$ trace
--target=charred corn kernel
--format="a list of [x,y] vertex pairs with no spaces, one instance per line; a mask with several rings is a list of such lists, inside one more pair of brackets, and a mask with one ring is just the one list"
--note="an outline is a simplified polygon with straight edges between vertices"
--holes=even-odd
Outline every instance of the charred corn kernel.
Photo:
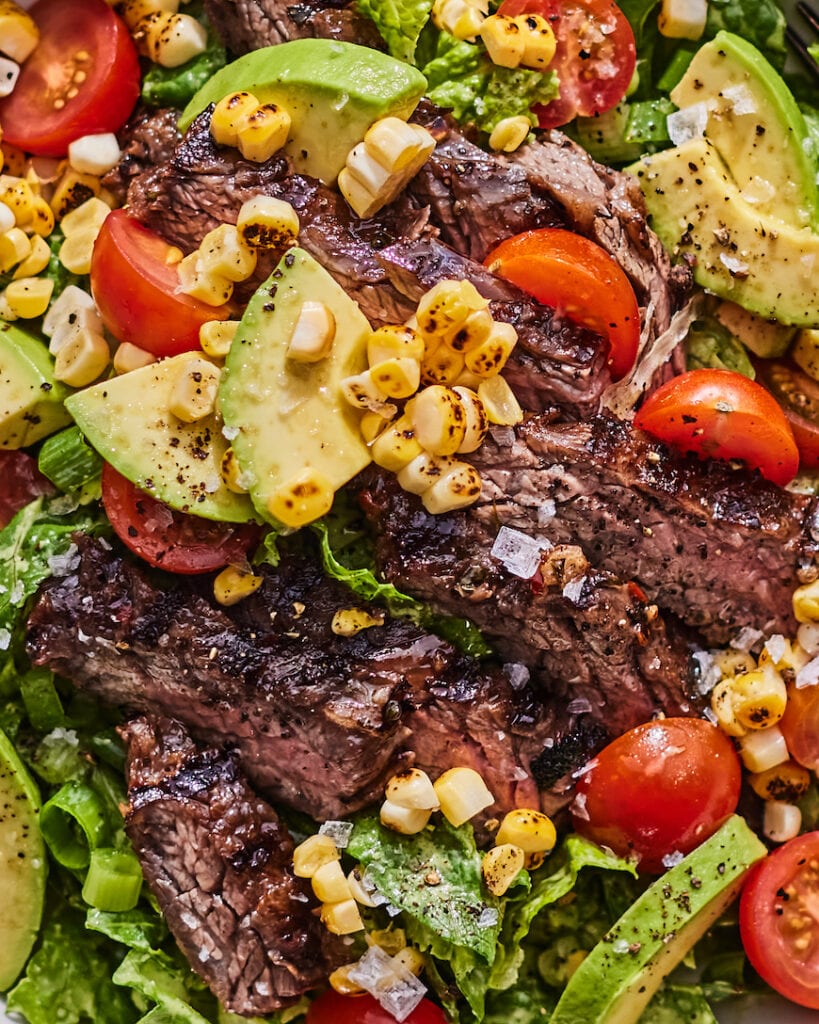
[[738,722],[734,708],[734,702],[733,677],[725,678],[715,686],[711,693],[710,701],[711,709],[715,716],[719,727],[727,735],[738,738],[744,736],[747,730]]
[[777,723],[784,713],[787,701],[787,693],[785,683],[781,676],[772,665],[768,664],[752,672],[736,676],[730,681],[733,692],[733,710],[737,721],[744,729],[753,730],[764,729]]
[[13,212],[17,226],[25,228],[30,224],[36,196],[29,182],[23,178],[4,174],[0,179],[0,198]]
[[159,11],[170,13],[177,13],[179,6],[179,0],[124,0],[118,7],[123,19],[130,29],[135,28],[139,21],[148,15]]
[[229,94],[222,98],[215,106],[211,116],[210,127],[210,133],[215,142],[219,145],[237,147],[239,127],[244,118],[259,107],[259,102],[256,96],[246,91],[238,91]]
[[391,420],[391,417],[387,417],[378,412],[367,411],[361,418],[359,425],[363,439],[367,444],[371,444]]
[[423,358],[425,349],[423,340],[413,328],[407,325],[387,325],[373,332],[368,338],[367,347],[368,366],[372,367],[387,360],[398,358],[410,358],[419,361]]
[[519,25],[524,42],[523,54],[520,62],[521,66],[537,70],[544,70],[553,60],[556,50],[556,38],[553,30],[547,18],[537,14],[523,14],[515,17],[514,21]]
[[232,447],[227,447],[220,461],[220,475],[227,488],[235,493],[247,493],[248,489],[247,474],[243,473],[239,465],[235,452]]
[[153,354],[129,342],[119,344],[113,358],[113,366],[116,374],[123,374],[143,367],[156,361],[157,357]]
[[464,462],[455,462],[429,489],[422,493],[421,500],[427,511],[434,516],[466,507],[478,500],[482,488],[480,475],[474,467]]
[[383,392],[374,379],[372,371],[368,369],[358,374],[344,378],[340,383],[341,392],[347,402],[360,410],[369,410],[388,417],[396,408],[385,401],[388,396]]
[[194,358],[185,362],[173,386],[169,399],[169,411],[183,422],[192,423],[210,415],[214,411],[220,376],[220,369],[204,359]]
[[420,364],[418,360],[408,357],[399,357],[385,360],[372,366],[369,371],[375,384],[383,393],[392,398],[407,398],[416,392],[420,383]]
[[92,296],[86,291],[74,285],[68,285],[51,304],[43,320],[42,327],[43,333],[50,338],[49,350],[53,355],[77,329],[84,328],[103,335],[103,325]]
[[327,929],[334,934],[341,935],[351,934],[364,929],[364,925],[356,902],[351,898],[337,903],[324,903],[321,908],[321,920]]
[[488,13],[488,3],[471,0],[435,0],[432,10],[432,19],[438,29],[459,39],[473,41],[479,33],[484,20]]
[[50,279],[34,277],[14,279],[5,289],[5,298],[12,313],[17,317],[23,319],[31,319],[41,316],[47,309],[53,292],[54,282]]
[[88,227],[73,232],[64,239],[59,248],[58,257],[61,264],[70,272],[79,276],[89,275],[94,245],[99,232],[98,228]]
[[732,648],[714,649],[710,653],[714,663],[723,678],[734,676],[753,670],[757,667],[757,663],[750,653],[736,650]]
[[381,626],[385,623],[383,614],[374,615],[361,608],[348,608],[335,611],[331,624],[331,631],[336,635],[351,637],[366,629]]
[[494,896],[501,896],[506,893],[512,883],[524,867],[525,858],[524,851],[519,847],[511,843],[505,843],[494,847],[484,854],[482,860],[482,874],[487,887]]
[[378,119],[367,131],[363,140],[367,153],[389,174],[406,170],[417,158],[419,152],[426,148],[428,133],[424,130],[418,131],[420,126],[412,124],[393,116]]
[[762,772],[753,774],[749,776],[748,780],[755,793],[761,798],[765,800],[792,802],[798,801],[807,791],[810,785],[811,777],[809,771],[791,759]]
[[811,583],[798,587],[794,592],[792,601],[794,614],[799,623],[819,622],[819,579]]
[[434,137],[423,126],[407,124],[395,118],[387,118],[384,127],[379,120],[370,128],[364,140],[352,149],[338,178],[339,190],[357,215],[367,219],[398,196],[404,186],[425,163],[435,146]]
[[423,452],[422,448],[416,437],[412,423],[408,416],[404,415],[384,429],[376,438],[371,445],[371,454],[374,462],[383,468],[396,473]]
[[20,65],[16,61],[0,56],[0,99],[11,95],[17,83],[20,72]]
[[489,145],[491,149],[501,152],[513,152],[525,142],[533,126],[529,118],[524,115],[505,117],[499,121],[492,130],[489,137]]
[[31,246],[29,254],[22,262],[18,264],[13,274],[14,278],[33,277],[41,273],[48,266],[51,256],[51,251],[44,238],[39,235],[35,235],[30,238]]
[[268,501],[268,512],[286,526],[296,529],[320,518],[328,512],[332,506],[334,495],[332,486],[324,475],[312,467],[307,467],[278,488]]
[[32,203],[31,216],[26,229],[45,239],[54,230],[55,222],[54,214],[50,206],[43,197],[38,195],[34,199]]
[[525,854],[524,865],[528,871],[532,871],[536,870],[542,866],[546,858],[546,853],[542,852],[530,853]]
[[326,903],[337,903],[353,898],[352,890],[339,860],[331,860],[319,867],[311,877],[311,883],[314,893],[319,900]]
[[180,291],[209,305],[216,306],[222,305],[230,299],[233,289],[233,283],[220,275],[207,272],[202,266],[198,250],[181,259],[177,265]]
[[765,729],[751,731],[741,738],[739,748],[741,760],[750,773],[760,773],[785,762],[789,759],[789,753],[785,739],[779,727],[775,725]]
[[464,356],[443,342],[428,350],[421,364],[421,382],[426,385],[444,385],[449,386],[459,379],[464,370]]
[[465,368],[481,378],[488,378],[496,375],[502,370],[515,346],[517,341],[517,332],[513,326],[505,322],[494,322],[490,335],[480,344],[465,353]]
[[385,789],[385,796],[388,801],[399,806],[415,810],[422,810],[433,811],[439,809],[439,800],[430,777],[422,770],[414,767],[402,770],[390,778]]
[[8,143],[3,143],[0,153],[0,169],[11,175],[20,176],[25,172],[27,158],[25,153],[19,148]]
[[500,374],[482,381],[478,388],[478,395],[484,406],[489,422],[498,425],[511,426],[523,421],[523,412],[508,382]]
[[39,40],[39,31],[36,24],[31,16],[13,0],[0,0],[0,50],[16,62],[23,63],[35,48]]
[[104,337],[96,332],[83,328],[73,334],[58,351],[55,358],[55,378],[73,387],[84,387],[96,380],[104,373],[110,363],[110,349]]
[[80,173],[101,176],[105,174],[117,164],[121,157],[121,150],[115,134],[111,133],[88,134],[72,141],[68,148],[68,160],[72,168]]
[[396,804],[389,800],[385,800],[381,805],[380,818],[381,824],[385,827],[404,835],[414,835],[420,833],[428,824],[431,814],[431,810],[427,809],[409,808]]
[[488,429],[488,419],[482,402],[475,391],[463,386],[455,386],[453,389],[460,399],[465,417],[465,426],[464,437],[457,451],[458,454],[474,452],[483,443]]
[[767,641],[759,657],[759,666],[771,665],[780,672],[790,671],[797,672],[810,661],[810,655],[796,642],[781,636],[773,636]]
[[254,573],[248,568],[233,565],[229,565],[218,574],[214,580],[213,589],[215,600],[222,606],[233,606],[256,592],[264,582],[264,577]]
[[361,869],[357,867],[351,870],[347,875],[347,879],[352,895],[356,902],[364,906],[372,908],[380,904],[373,897],[373,890],[367,888],[362,879]]
[[244,241],[254,249],[264,249],[280,254],[295,243],[299,229],[299,221],[297,213],[289,203],[269,196],[257,196],[242,205],[237,220],[237,227]]
[[342,966],[331,972],[328,978],[328,982],[333,990],[342,995],[351,996],[363,994],[364,990],[361,986],[350,978],[350,970],[356,964],[348,964]]
[[416,314],[418,329],[426,341],[443,341],[449,344],[454,336],[462,327],[467,319],[472,313],[487,309],[489,301],[482,297],[473,284],[467,280],[445,279],[437,284],[423,295],[419,302]]
[[402,489],[410,493],[421,495],[431,487],[446,472],[457,463],[453,458],[446,456],[434,456],[427,452],[423,452],[397,473],[397,480]]
[[203,26],[194,18],[185,14],[172,13],[165,11],[155,11],[142,17],[134,27],[132,33],[134,41],[140,53],[163,67],[170,68],[178,67],[204,52],[207,45],[207,33]]
[[85,230],[94,230],[98,232],[111,210],[109,206],[101,199],[95,196],[88,199],[76,208],[65,214],[61,222],[62,233],[67,237]]
[[15,216],[11,208],[4,202],[0,201],[0,236],[15,227],[16,223]]
[[239,325],[239,321],[233,320],[213,320],[205,322],[200,328],[199,335],[199,342],[204,352],[211,357],[221,359],[227,356]]
[[32,250],[32,244],[29,238],[21,228],[13,227],[0,236],[0,273],[6,273],[29,257]]
[[707,19],[708,7],[707,0],[662,0],[662,4],[658,19],[658,27],[661,34],[669,38],[696,40],[700,39],[705,29]]
[[393,955],[393,962],[398,966],[408,971],[416,976],[420,976],[423,972],[426,965],[426,961],[424,956],[419,949],[410,946],[406,946]]
[[552,850],[556,841],[556,832],[551,819],[540,811],[522,808],[511,810],[506,814],[495,836],[496,844],[501,845],[509,843],[520,847],[524,853],[544,853]]
[[790,803],[775,801],[768,801],[765,805],[763,815],[763,835],[773,843],[783,843],[793,839],[800,834],[802,826],[802,813],[799,807]]
[[291,128],[291,119],[288,112],[274,103],[259,104],[255,110],[245,115],[238,126],[238,149],[244,158],[256,162],[263,162],[269,159],[286,144]]
[[256,267],[257,259],[256,251],[246,244],[235,225],[222,224],[205,235],[198,250],[201,266],[208,273],[215,274],[233,282],[244,281],[252,275]]
[[415,398],[410,413],[410,417],[418,442],[424,450],[434,455],[452,455],[457,451],[464,439],[466,424],[466,417],[460,397],[452,389],[439,385],[432,385],[419,392]]
[[460,826],[493,803],[494,798],[479,773],[469,767],[461,766],[446,770],[433,784],[440,803],[440,809],[449,822],[456,827]]
[[331,352],[336,333],[335,317],[329,307],[322,301],[306,300],[302,304],[288,343],[287,356],[297,362],[314,363],[326,358]]
[[296,846],[293,852],[293,872],[297,877],[306,878],[311,878],[323,865],[340,859],[340,851],[330,836],[315,833]]
[[55,189],[50,201],[50,206],[56,219],[61,222],[67,214],[81,206],[90,199],[99,197],[101,189],[99,177],[80,173],[70,168],[62,176]]
[[491,61],[498,66],[509,68],[516,68],[520,66],[524,56],[526,45],[525,36],[515,18],[495,14],[486,18],[481,26],[480,35]]
[[495,323],[488,309],[483,309],[471,313],[451,337],[447,338],[445,343],[455,351],[464,354],[472,350],[488,339],[494,330]]

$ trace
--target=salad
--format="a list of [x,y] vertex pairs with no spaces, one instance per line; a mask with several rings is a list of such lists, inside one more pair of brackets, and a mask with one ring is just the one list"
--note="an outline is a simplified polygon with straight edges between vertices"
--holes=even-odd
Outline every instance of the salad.
[[[9,1011],[39,1022],[409,1021],[714,1021],[715,1006],[775,990],[801,1007],[819,1009],[811,901],[816,887],[819,637],[814,496],[819,455],[819,303],[813,267],[819,229],[819,128],[815,84],[785,68],[785,17],[775,0],[502,0],[362,0],[353,7],[274,10],[266,4],[0,0],[0,519],[0,872],[10,909],[0,929],[0,985]],[[671,552],[698,560],[674,580]]]

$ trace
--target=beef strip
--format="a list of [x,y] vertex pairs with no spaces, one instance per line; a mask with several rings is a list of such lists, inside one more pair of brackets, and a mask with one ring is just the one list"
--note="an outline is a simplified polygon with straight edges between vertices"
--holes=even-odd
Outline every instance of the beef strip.
[[122,154],[118,164],[103,177],[103,185],[112,192],[120,206],[124,203],[131,180],[145,171],[168,160],[179,143],[181,137],[177,128],[178,110],[167,108],[153,110],[140,104],[117,135]]
[[177,721],[152,715],[131,721],[120,730],[127,745],[126,772],[129,804],[126,814],[126,831],[142,864],[144,874],[176,941],[194,969],[228,1010],[245,1015],[264,1015],[288,1005],[325,981],[329,972],[350,958],[348,947],[321,925],[315,913],[317,904],[308,881],[296,877],[292,871],[293,840],[273,809],[252,792],[241,772],[235,754],[213,747],[198,747]]
[[211,23],[229,50],[238,55],[267,46],[298,38],[313,37],[343,40],[377,48],[383,48],[383,42],[372,21],[357,12],[353,5],[345,3],[322,3],[315,0],[302,0],[289,4],[280,0],[205,0],[205,11]]

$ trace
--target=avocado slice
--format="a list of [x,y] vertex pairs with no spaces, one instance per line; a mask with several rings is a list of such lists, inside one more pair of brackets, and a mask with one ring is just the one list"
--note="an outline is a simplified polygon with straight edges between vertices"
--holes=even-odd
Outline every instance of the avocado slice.
[[38,822],[41,795],[6,734],[0,731],[0,890],[3,894],[3,914],[0,920],[0,991],[7,991],[15,981],[26,963],[39,930],[43,909],[47,869],[46,853]]
[[53,361],[45,345],[41,340],[14,324],[0,322],[0,448],[17,449],[33,444],[69,423],[70,417],[62,403],[72,391],[55,379]]
[[745,200],[712,142],[699,138],[645,158],[631,169],[640,180],[653,228],[669,252],[678,257],[691,256],[694,262],[694,277],[698,284],[760,316],[796,326],[815,326],[819,321],[819,292],[815,285],[815,267],[819,266],[819,235],[808,228],[798,228],[774,218],[761,216],[758,208]]
[[196,116],[209,105],[236,91],[250,91],[262,103],[275,103],[288,111],[292,121],[289,139],[284,148],[296,172],[308,174],[332,185],[352,148],[361,141],[371,125],[380,118],[394,116],[407,120],[426,90],[427,80],[417,69],[382,52],[360,45],[336,40],[304,38],[251,51],[219,70],[193,97],[178,120],[179,129],[184,132]]
[[182,422],[169,412],[173,388],[187,361],[202,353],[188,352],[144,367],[77,392],[66,401],[67,407],[90,444],[127,479],[173,509],[224,522],[245,522],[254,518],[253,506],[247,496],[230,491],[221,478],[220,465],[228,444],[223,435],[221,418],[215,413],[191,423]]
[[[343,378],[362,372],[367,367],[366,346],[371,327],[357,305],[319,264],[307,252],[294,247],[252,297],[232,343],[220,384],[219,402],[241,472],[250,480],[249,493],[260,516],[275,523],[268,506],[274,494],[308,468],[319,472],[336,491],[372,460],[359,428],[360,413],[343,398],[340,385]],[[327,306],[335,321],[335,335],[330,353],[318,362],[297,362],[286,354],[304,300],[319,301]]]
[[815,169],[809,156],[809,132],[800,108],[779,74],[754,45],[731,33],[722,31],[697,51],[684,76],[670,94],[673,102],[681,108],[704,102],[708,108],[705,136],[712,142],[728,168],[739,191],[761,216],[782,219],[796,227],[819,225],[819,194]]
[[653,883],[601,939],[573,975],[550,1019],[550,1024],[635,1024],[667,974],[677,965],[738,894],[748,869],[767,854],[766,848],[741,817],[734,815],[712,836]]

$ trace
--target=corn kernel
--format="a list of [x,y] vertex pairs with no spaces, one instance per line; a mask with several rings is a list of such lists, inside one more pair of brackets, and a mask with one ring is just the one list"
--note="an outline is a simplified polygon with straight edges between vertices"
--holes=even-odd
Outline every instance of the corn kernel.
[[177,13],[179,5],[179,0],[122,0],[119,10],[129,29],[134,29],[141,20],[148,15],[160,11],[171,13]]
[[372,126],[365,139],[350,151],[344,167],[338,177],[338,188],[358,217],[366,219],[395,199],[405,185],[427,160],[435,145],[434,137],[423,126],[406,124],[399,128],[391,123],[393,119],[384,119],[389,122],[383,131],[379,122]]
[[72,233],[66,237],[60,246],[58,257],[61,264],[72,273],[81,276],[89,274],[90,270],[94,245],[99,231],[98,228],[89,227]]
[[35,234],[31,239],[31,248],[29,254],[16,268],[13,274],[14,278],[29,277],[34,277],[42,272],[49,264],[51,256],[51,251],[44,238]]
[[233,447],[228,447],[225,451],[220,462],[220,475],[224,483],[231,492],[238,493],[247,493],[248,487],[245,473],[243,473],[240,467]]
[[368,129],[363,140],[366,151],[389,174],[405,171],[416,159],[420,148],[426,145],[426,135],[419,134],[419,126],[405,121],[392,115],[378,120]]
[[61,346],[55,358],[55,378],[73,387],[85,387],[99,378],[109,365],[110,359],[110,349],[104,337],[93,331],[83,328],[76,332]]
[[211,306],[217,306],[222,305],[230,299],[233,289],[233,283],[220,275],[209,273],[203,269],[198,250],[181,259],[177,266],[181,291]]
[[29,182],[23,178],[7,175],[3,175],[0,179],[0,200],[11,209],[14,215],[16,226],[25,228],[31,223],[35,195]]
[[200,328],[199,335],[200,346],[205,353],[213,358],[222,359],[226,357],[229,351],[239,325],[239,321],[233,320],[214,320],[205,322]]
[[116,134],[109,132],[81,136],[70,143],[68,147],[68,158],[70,166],[79,173],[100,176],[105,174],[117,165],[122,155]]
[[244,158],[256,162],[263,162],[268,160],[286,144],[291,127],[291,119],[288,112],[273,103],[258,105],[255,110],[245,115],[241,120],[238,127],[238,149]]
[[306,300],[302,304],[288,343],[287,352],[288,358],[305,363],[316,363],[328,357],[331,351],[336,334],[336,325],[335,318],[331,310],[323,301]]
[[408,411],[418,441],[424,450],[434,455],[453,455],[464,441],[466,423],[466,415],[460,398],[454,390],[440,385],[433,385],[419,392]]
[[351,996],[362,994],[364,990],[359,984],[351,980],[350,975],[350,969],[357,964],[348,964],[340,967],[330,973],[328,981],[332,989],[342,995]]
[[380,412],[367,411],[361,418],[359,425],[362,437],[367,444],[371,444],[387,425],[391,421],[392,417],[385,416]]
[[420,364],[418,360],[408,357],[401,357],[384,360],[372,366],[369,371],[376,386],[389,397],[401,399],[409,397],[418,389],[420,382]]
[[455,333],[446,339],[446,343],[456,352],[465,353],[469,352],[489,339],[496,327],[495,321],[487,308],[471,312]]
[[413,328],[407,325],[387,325],[373,332],[368,338],[367,347],[368,366],[372,367],[384,361],[396,358],[409,358],[419,361],[424,357],[425,348],[423,340]]
[[12,210],[5,202],[0,201],[0,236],[16,226],[16,219]]
[[22,176],[25,172],[28,157],[20,148],[4,142],[0,149],[0,169],[13,176]]
[[521,422],[523,418],[523,412],[508,382],[500,374],[482,381],[478,388],[478,395],[484,406],[489,422],[493,424],[510,426]]
[[422,831],[428,823],[431,815],[431,809],[409,808],[396,804],[389,800],[385,800],[381,805],[380,818],[381,824],[385,827],[404,835],[415,835]]
[[784,714],[787,701],[787,693],[784,680],[771,664],[763,664],[760,669],[734,677],[731,681],[733,708],[737,722],[745,729],[764,729],[777,723]]
[[449,822],[456,827],[460,826],[493,803],[494,798],[480,775],[473,769],[466,767],[454,767],[444,772],[433,784],[440,803],[441,810]]
[[516,68],[520,66],[524,56],[526,44],[525,35],[516,19],[501,15],[494,14],[486,18],[481,26],[480,35],[491,61],[496,65],[507,68]]
[[519,25],[524,42],[524,47],[520,65],[535,70],[545,70],[554,58],[556,50],[556,40],[554,32],[547,18],[537,14],[530,13],[515,16],[514,21]]
[[355,867],[347,874],[347,880],[353,897],[357,903],[367,907],[373,908],[379,905],[378,900],[374,899],[374,889],[368,889],[363,882],[360,867]]
[[169,412],[184,422],[192,423],[212,414],[214,410],[220,377],[220,370],[208,361],[198,358],[193,358],[185,362],[173,386],[169,399]]
[[532,124],[527,116],[523,115],[502,118],[492,129],[489,138],[489,147],[495,151],[504,152],[513,152],[525,142],[532,128]]
[[86,291],[74,285],[68,285],[51,304],[43,320],[42,327],[43,333],[50,337],[49,351],[53,354],[79,329],[84,328],[102,335],[103,325],[92,296]]
[[321,906],[321,921],[331,933],[339,935],[351,934],[364,929],[364,925],[356,902],[352,898],[336,903],[326,903]]
[[113,364],[114,369],[117,374],[124,374],[151,364],[158,358],[152,353],[128,342],[124,342],[119,345],[114,353]]
[[418,329],[427,341],[443,341],[449,344],[471,314],[478,311],[485,310],[488,306],[488,300],[482,297],[473,284],[466,280],[444,279],[426,292],[419,302],[416,314]]
[[78,232],[88,229],[94,229],[98,232],[107,217],[111,211],[108,205],[101,199],[97,197],[92,197],[66,214],[61,220],[61,229],[66,237]]
[[228,94],[216,104],[211,116],[210,127],[211,136],[218,145],[236,147],[238,143],[240,125],[246,116],[254,111],[259,106],[259,102],[255,95],[245,90]]
[[381,432],[371,444],[371,454],[374,462],[383,468],[396,473],[423,452],[415,434],[413,426],[408,416],[404,415]]
[[235,225],[223,224],[208,232],[204,237],[198,249],[201,268],[207,273],[216,275],[233,282],[239,282],[248,279],[256,269],[257,257],[256,251],[248,246],[244,241]]
[[32,242],[21,228],[15,227],[0,236],[0,273],[6,273],[29,257],[32,251]]
[[185,14],[170,13],[165,11],[154,11],[140,19],[132,33],[134,41],[140,53],[164,68],[177,68],[205,51],[207,44],[207,33],[203,26],[194,18]]
[[463,386],[456,386],[452,389],[459,396],[465,417],[465,426],[464,437],[456,453],[460,454],[474,452],[484,441],[488,428],[488,419],[482,402],[475,391]]
[[293,852],[293,871],[296,876],[302,878],[311,878],[323,865],[340,859],[340,853],[334,841],[328,835],[316,834],[310,836],[297,846]]
[[763,835],[773,843],[783,843],[795,838],[800,833],[802,825],[802,814],[799,807],[789,803],[774,801],[768,801],[765,805],[763,816]]
[[43,238],[48,237],[54,229],[55,223],[55,217],[50,205],[39,195],[33,198],[31,210],[31,216],[27,226],[27,230]]
[[62,221],[67,214],[80,207],[91,198],[99,197],[101,186],[99,178],[91,175],[82,174],[70,168],[63,175],[56,187],[50,201],[50,206],[57,221]]
[[726,678],[741,674],[756,669],[758,665],[750,653],[736,650],[732,648],[714,649],[710,653],[715,666],[719,670],[721,677]]
[[421,500],[426,510],[433,515],[442,514],[460,509],[474,503],[480,496],[482,488],[480,475],[474,467],[464,462],[455,462],[429,489],[422,493]]
[[368,947],[377,946],[391,957],[395,957],[399,952],[407,947],[407,942],[405,929],[389,927],[388,928],[371,931],[365,937]]
[[39,30],[31,15],[13,0],[0,0],[0,40],[2,40],[2,51],[17,63],[23,63],[36,47],[40,37]]
[[658,17],[658,27],[660,34],[668,38],[680,39],[699,40],[702,36],[706,26],[708,10],[707,0],[663,0]]
[[785,739],[778,726],[772,726],[766,729],[749,732],[740,740],[740,757],[748,771],[757,774],[784,763],[789,759],[789,753]]
[[384,625],[384,614],[373,615],[363,609],[357,608],[338,609],[334,614],[331,623],[331,631],[336,635],[348,637],[356,635],[363,630]]
[[489,378],[499,373],[505,365],[517,342],[517,332],[511,324],[504,322],[494,322],[489,336],[480,344],[465,353],[465,365],[467,370],[482,378]]
[[4,293],[0,292],[0,321],[5,322],[13,322],[19,318],[14,314],[9,306]]
[[421,382],[426,385],[438,385],[451,386],[460,379],[464,371],[464,356],[443,342],[434,347],[429,348],[421,364]]
[[317,898],[323,902],[330,903],[336,903],[354,898],[352,892],[343,869],[339,860],[331,860],[319,867],[312,875],[311,882],[313,890]]
[[445,456],[434,456],[427,452],[422,452],[397,473],[397,480],[402,489],[410,493],[421,495],[426,491],[457,462],[453,458]]
[[734,693],[732,683],[734,678],[730,677],[718,683],[713,689],[710,699],[711,709],[715,716],[719,727],[726,735],[738,738],[744,736],[747,730],[738,722],[734,709]]
[[51,279],[32,277],[14,279],[5,289],[5,298],[12,313],[17,317],[23,319],[32,319],[40,316],[47,310],[53,290],[54,283]]
[[396,966],[410,972],[416,976],[420,976],[426,966],[426,961],[424,955],[415,947],[406,946],[393,955],[392,959]]
[[278,488],[268,500],[268,512],[286,526],[296,529],[320,518],[328,512],[333,504],[334,490],[325,476],[311,467],[307,467]]
[[286,249],[295,244],[299,229],[299,221],[297,213],[290,203],[268,196],[257,196],[242,205],[237,220],[237,227],[246,244],[256,249],[265,249],[277,254],[283,254]]
[[551,819],[540,811],[521,808],[510,811],[506,814],[495,836],[495,842],[499,845],[510,843],[520,847],[524,853],[544,853],[552,850],[556,841],[556,832]]
[[385,790],[385,796],[387,800],[399,806],[411,809],[433,811],[439,809],[440,805],[435,789],[427,773],[417,768],[408,768],[399,772],[388,781]]
[[793,595],[793,612],[799,623],[819,622],[819,579],[811,583],[796,588]]
[[810,786],[811,776],[809,771],[791,759],[765,771],[750,775],[748,780],[754,792],[761,798],[765,800],[775,800],[789,802],[796,802],[806,793]]
[[386,401],[387,396],[381,389],[374,379],[372,371],[368,369],[358,374],[349,376],[341,380],[340,387],[342,395],[349,404],[362,411],[367,410],[374,412],[385,418],[391,418],[397,411],[396,407]]
[[257,591],[263,585],[264,577],[254,573],[248,568],[229,565],[218,574],[214,580],[213,588],[215,600],[222,606],[232,606],[240,602]]
[[484,20],[488,13],[488,3],[484,0],[435,0],[432,10],[432,20],[439,30],[447,33],[458,39],[473,41],[480,31]]
[[485,853],[482,859],[482,872],[485,883],[492,894],[496,896],[504,895],[524,867],[524,851],[519,847],[510,843],[506,843],[494,847]]

